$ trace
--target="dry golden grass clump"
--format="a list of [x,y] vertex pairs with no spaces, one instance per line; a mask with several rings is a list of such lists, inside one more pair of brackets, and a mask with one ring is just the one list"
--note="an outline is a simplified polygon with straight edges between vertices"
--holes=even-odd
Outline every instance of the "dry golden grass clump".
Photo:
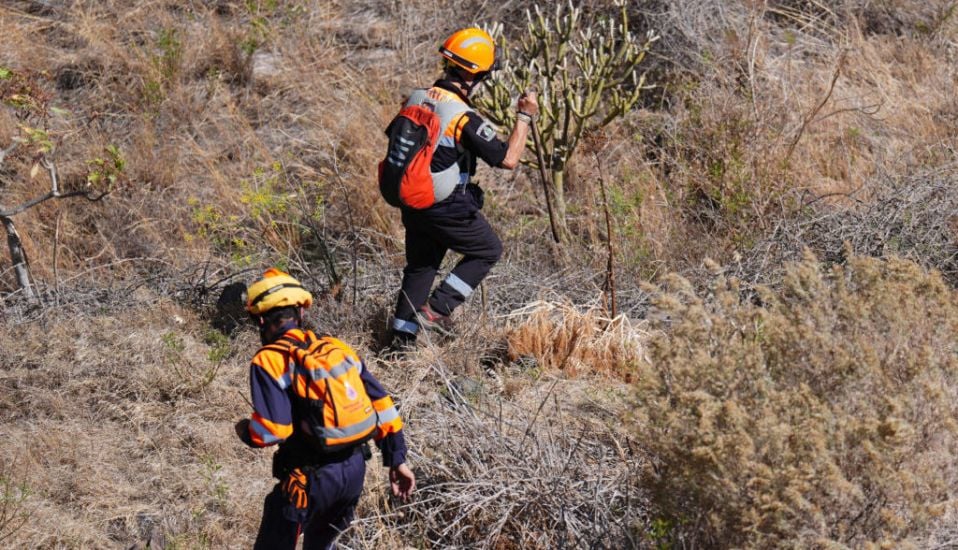
[[650,453],[651,467],[642,474],[650,493],[651,515],[663,541],[724,547],[925,546],[958,505],[958,384],[958,294],[936,274],[902,259],[881,260],[852,256],[845,265],[821,266],[813,257],[788,267],[780,291],[762,290],[744,302],[736,281],[717,279],[712,296],[697,296],[686,281],[675,276],[655,296],[661,332],[649,342],[649,360],[637,382],[636,436]]
[[583,310],[572,305],[540,301],[531,303],[527,306],[508,315],[508,326],[506,336],[509,358],[514,361],[532,357],[540,368],[564,370],[569,376],[596,372],[616,375],[629,380],[642,354],[642,344],[645,334],[640,325],[623,316],[610,319],[600,308],[592,307]]

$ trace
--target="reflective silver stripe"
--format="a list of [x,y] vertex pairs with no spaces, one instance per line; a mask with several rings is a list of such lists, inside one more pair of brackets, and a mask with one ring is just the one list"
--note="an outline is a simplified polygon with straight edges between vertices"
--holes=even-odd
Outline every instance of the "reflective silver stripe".
[[458,163],[454,163],[447,168],[439,172],[431,172],[433,183],[435,201],[438,202],[447,198],[455,191],[456,186],[460,184],[461,180],[461,175]]
[[341,428],[322,428],[322,437],[328,439],[342,439],[359,435],[367,432],[376,425],[376,417],[373,413],[361,422]]
[[408,333],[414,335],[418,333],[420,326],[414,322],[401,319],[393,319],[392,329],[398,331]]
[[397,409],[394,406],[387,409],[378,412],[378,420],[377,425],[381,425],[392,421],[399,418],[399,414]]
[[345,360],[328,370],[321,368],[311,370],[305,369],[313,381],[317,381],[329,378],[338,378],[346,374],[348,371],[356,366],[348,357]]
[[276,436],[265,426],[255,419],[251,419],[250,425],[255,433],[260,436],[260,439],[266,444],[274,443],[283,440]]
[[460,48],[464,50],[467,49],[474,44],[479,43],[487,45],[490,47],[494,47],[489,40],[482,36],[474,36],[467,39],[461,43]]
[[283,390],[287,389],[291,383],[291,371],[287,370],[277,381],[278,386]]
[[448,136],[443,135],[439,140],[439,146],[451,147],[455,147],[456,143],[454,137]]
[[453,273],[451,273],[445,278],[444,282],[465,298],[468,298],[473,293],[474,289]]

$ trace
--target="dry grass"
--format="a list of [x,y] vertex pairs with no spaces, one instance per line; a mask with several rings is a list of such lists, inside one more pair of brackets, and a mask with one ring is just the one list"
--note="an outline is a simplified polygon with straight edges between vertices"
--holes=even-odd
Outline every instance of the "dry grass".
[[605,317],[599,308],[594,307],[581,311],[570,304],[559,304],[544,302],[532,302],[525,307],[506,316],[508,355],[511,361],[533,360],[536,366],[543,369],[565,371],[569,377],[595,372],[615,375],[630,381],[642,354],[642,343],[646,336],[641,323],[634,323],[624,316],[611,319]]
[[[245,450],[232,438],[231,423],[248,409],[240,395],[256,336],[241,329],[225,340],[212,304],[225,284],[247,281],[266,264],[285,264],[320,294],[312,320],[366,351],[379,346],[403,262],[399,215],[381,202],[372,175],[386,141],[380,132],[409,86],[428,84],[438,72],[434,46],[467,14],[481,24],[498,16],[515,38],[524,4],[414,0],[409,2],[48,2],[16,0],[0,6],[0,68],[12,69],[62,108],[45,120],[0,107],[0,147],[5,147],[21,123],[43,124],[57,142],[53,157],[68,185],[83,184],[92,161],[112,143],[128,161],[123,185],[100,203],[50,202],[15,217],[44,303],[29,305],[15,291],[8,255],[0,253],[0,437],[0,488],[15,487],[0,505],[0,538],[8,535],[4,504],[22,495],[31,520],[2,542],[21,547],[103,548],[141,546],[248,547],[268,488],[268,454]],[[672,433],[638,447],[620,420],[630,408],[628,380],[652,383],[634,373],[644,354],[649,296],[640,283],[678,270],[697,287],[717,292],[701,260],[711,256],[747,283],[792,288],[781,267],[810,245],[826,263],[845,262],[854,254],[899,254],[955,280],[955,94],[958,30],[952,2],[682,1],[632,4],[635,22],[662,33],[650,79],[660,85],[641,111],[611,128],[571,164],[569,221],[577,240],[563,250],[551,249],[535,173],[480,170],[488,215],[503,237],[506,253],[478,296],[457,316],[464,333],[456,342],[432,343],[407,362],[372,366],[401,399],[422,489],[417,502],[401,507],[387,499],[381,469],[372,467],[359,521],[345,541],[351,547],[635,547],[719,540],[695,499],[661,501],[669,487],[684,495],[687,478],[642,481],[647,451],[670,457]],[[875,503],[854,527],[826,535],[852,545],[876,539],[875,517],[888,522],[889,539],[945,548],[956,539],[946,515],[929,522],[927,501],[913,495],[934,466],[955,486],[948,453],[936,455],[908,437],[894,452],[917,472],[913,492],[899,476],[830,502],[835,512],[808,529],[844,525],[841,518],[885,496],[896,504],[889,516]],[[610,320],[595,300],[604,291],[606,233],[595,185],[599,162],[609,187],[620,317]],[[0,166],[0,205],[17,204],[47,190],[46,176],[28,177],[35,159],[22,150]],[[858,325],[861,350],[905,354],[914,338],[944,338],[909,311],[909,325],[886,322],[900,349],[870,346],[881,324]],[[909,364],[930,367],[902,387],[873,386],[913,406],[922,381],[952,356],[935,347]],[[706,318],[727,329],[742,311],[731,306],[715,314],[688,307],[669,330]],[[840,467],[879,480],[864,454],[849,451]],[[654,349],[656,365],[678,360],[689,348]],[[774,418],[798,434],[806,424],[781,407]],[[829,407],[867,402],[847,386],[848,395],[830,397]],[[782,364],[806,361],[786,337]],[[893,270],[928,280],[910,264],[892,262]],[[709,361],[720,373],[734,357],[726,352]],[[873,273],[872,264],[857,259],[851,273]],[[735,462],[734,437],[719,456]],[[608,10],[609,1],[584,2],[588,10]],[[770,507],[793,494],[778,486]],[[896,293],[921,292],[898,280]],[[789,521],[819,516],[805,508]],[[821,274],[832,295],[838,280]],[[815,376],[833,376],[824,360]],[[822,334],[836,352],[854,355]]]

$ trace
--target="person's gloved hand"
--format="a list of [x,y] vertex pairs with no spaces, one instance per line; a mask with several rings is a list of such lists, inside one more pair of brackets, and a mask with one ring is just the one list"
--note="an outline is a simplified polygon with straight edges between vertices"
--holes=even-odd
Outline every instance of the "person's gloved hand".
[[282,492],[286,497],[297,509],[302,510],[307,509],[308,500],[307,485],[308,481],[306,475],[298,468],[294,468],[282,483]]
[[248,447],[255,447],[252,440],[249,427],[250,427],[250,418],[244,418],[236,423],[234,428],[237,435]]

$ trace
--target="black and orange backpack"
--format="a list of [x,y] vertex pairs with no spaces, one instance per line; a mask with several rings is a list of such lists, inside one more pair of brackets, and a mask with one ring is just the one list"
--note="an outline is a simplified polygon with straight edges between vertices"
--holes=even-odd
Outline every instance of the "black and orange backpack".
[[425,209],[448,197],[457,185],[462,183],[458,165],[454,164],[438,172],[432,172],[431,167],[434,154],[444,136],[450,145],[457,144],[463,114],[473,110],[454,93],[440,88],[414,90],[400,111],[385,130],[389,140],[386,156],[379,164],[379,183],[381,195],[392,206],[403,206],[414,209]]

